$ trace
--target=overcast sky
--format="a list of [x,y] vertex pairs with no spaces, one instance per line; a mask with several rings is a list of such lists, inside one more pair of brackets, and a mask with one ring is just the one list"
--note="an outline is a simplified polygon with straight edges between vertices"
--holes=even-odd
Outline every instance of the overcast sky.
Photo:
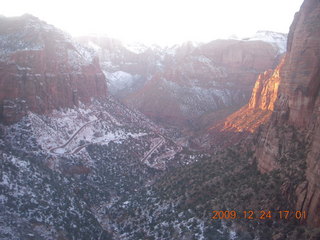
[[0,14],[7,16],[16,16],[29,13],[70,33],[75,36],[91,34],[99,34],[117,38],[126,42],[156,43],[163,45],[177,43],[189,40],[193,41],[206,42],[214,39],[227,37],[234,34],[242,37],[251,35],[258,30],[268,30],[287,33],[295,13],[299,10],[303,0],[183,0],[91,0],[85,1],[77,0],[57,0],[53,1],[41,0],[2,0]]

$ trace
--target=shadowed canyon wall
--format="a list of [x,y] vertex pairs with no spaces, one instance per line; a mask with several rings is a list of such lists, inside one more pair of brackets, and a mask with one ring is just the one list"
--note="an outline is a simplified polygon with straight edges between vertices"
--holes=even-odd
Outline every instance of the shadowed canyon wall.
[[[285,57],[274,71],[267,71],[258,77],[249,104],[230,116],[223,122],[211,128],[211,131],[217,130],[234,134],[241,132],[253,133],[254,158],[257,162],[259,170],[264,173],[274,170],[287,171],[291,167],[293,179],[283,184],[293,188],[296,199],[289,199],[289,204],[293,204],[299,210],[307,211],[308,215],[307,223],[314,226],[320,226],[320,167],[319,163],[320,157],[320,30],[320,0],[305,0],[300,10],[295,16],[288,37],[287,52]],[[295,176],[295,171],[304,173]]]
[[288,46],[283,68],[280,72],[280,82],[278,96],[275,104],[273,113],[270,121],[259,140],[256,151],[256,156],[259,168],[262,172],[266,172],[281,167],[278,160],[285,157],[290,159],[290,153],[299,156],[297,160],[302,162],[306,161],[306,171],[305,169],[306,180],[300,184],[296,190],[297,198],[296,208],[299,210],[304,210],[308,212],[308,223],[316,226],[320,226],[320,218],[319,214],[320,206],[320,168],[319,164],[320,156],[320,69],[320,1],[316,0],[305,0],[300,10],[296,15],[290,29],[288,37]]

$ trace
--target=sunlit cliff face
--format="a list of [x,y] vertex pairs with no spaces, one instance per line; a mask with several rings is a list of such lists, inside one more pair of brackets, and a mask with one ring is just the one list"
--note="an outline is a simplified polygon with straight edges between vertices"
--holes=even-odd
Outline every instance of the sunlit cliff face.
[[[25,1],[11,0],[2,5],[0,13],[9,16],[15,16],[30,13],[74,35],[86,35],[91,33],[100,34],[106,34],[110,36],[128,42],[156,43],[162,45],[172,44],[189,40],[205,42],[215,39],[228,37],[235,34],[241,37],[250,35],[258,30],[269,30],[288,33],[294,14],[298,10],[303,0],[262,1],[246,0],[242,1],[230,0],[222,1],[202,0],[198,1],[192,0],[187,1],[177,0],[173,1],[165,0],[161,1],[139,0],[135,1],[125,0],[113,0],[103,1],[99,0],[83,1],[72,0],[68,1],[58,0],[53,2],[36,0]],[[272,17],[269,16],[272,11]]]

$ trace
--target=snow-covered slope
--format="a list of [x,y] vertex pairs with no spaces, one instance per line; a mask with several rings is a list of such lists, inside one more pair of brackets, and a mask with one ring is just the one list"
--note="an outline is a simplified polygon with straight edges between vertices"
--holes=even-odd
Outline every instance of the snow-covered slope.
[[287,34],[269,31],[257,31],[253,36],[246,38],[244,38],[244,40],[253,41],[258,41],[256,40],[267,42],[272,44],[278,48],[279,49],[279,53],[283,53],[286,52],[287,36]]
[[149,47],[141,43],[137,42],[134,42],[130,43],[124,43],[124,47],[130,51],[137,54],[140,54],[146,51]]
[[66,109],[56,110],[48,115],[41,115],[30,113],[17,123],[9,126],[0,125],[1,136],[0,141],[1,166],[0,197],[1,205],[0,224],[0,239],[5,236],[9,239],[26,239],[30,238],[43,239],[58,239],[60,235],[65,238],[86,239],[111,239],[109,234],[114,226],[107,226],[106,220],[101,219],[106,203],[110,207],[119,199],[130,195],[153,180],[162,170],[166,169],[177,153],[181,151],[181,147],[168,138],[168,132],[154,124],[139,113],[131,110],[112,98],[101,101],[96,101],[91,105],[81,105],[75,109]]
[[142,75],[137,74],[133,75],[127,72],[119,71],[112,72],[108,72],[104,71],[104,73],[106,77],[108,80],[108,88],[110,92],[110,93],[118,95],[119,93],[120,92],[124,90],[129,90],[133,88],[137,83],[136,82],[140,80],[141,76]]
[[73,67],[77,67],[78,68],[83,65],[87,65],[91,64],[95,56],[95,51],[82,45],[75,41],[73,39],[69,34],[29,14],[24,15],[20,17],[7,18],[0,15],[0,48],[1,50],[0,61],[9,61],[12,54],[22,51],[35,51],[44,50],[48,42],[48,38],[50,35],[52,42],[49,44],[60,43],[50,47],[55,47],[58,54],[64,53],[64,47],[69,49],[67,57]]

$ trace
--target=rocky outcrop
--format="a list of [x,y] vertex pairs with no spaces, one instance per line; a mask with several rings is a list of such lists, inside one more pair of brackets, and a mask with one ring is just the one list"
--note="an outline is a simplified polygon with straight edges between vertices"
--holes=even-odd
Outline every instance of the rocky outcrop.
[[284,63],[284,59],[282,59],[282,60],[278,66],[275,70],[270,70],[266,71],[262,74],[260,74],[254,86],[251,98],[248,104],[248,108],[251,109],[255,109],[268,110],[273,111],[274,109],[274,105],[278,95],[278,92],[280,80],[280,72],[282,69]]
[[[145,114],[155,120],[181,127],[186,127],[196,129],[207,127],[206,118],[227,108],[229,112],[244,105],[249,99],[253,85],[259,73],[276,66],[279,55],[282,51],[278,45],[256,40],[217,40],[204,44],[197,44],[190,42],[166,48],[140,46],[139,51],[130,48],[118,41],[105,38],[85,37],[79,40],[96,49],[101,59],[101,64],[104,72],[109,81],[109,91],[128,105],[138,109]],[[287,38],[282,33],[281,38]]]
[[126,97],[124,100],[127,104],[137,108],[144,113],[155,119],[163,119],[165,123],[173,124],[182,123],[200,128],[201,117],[216,111],[227,108],[239,107],[243,106],[250,96],[251,90],[255,80],[259,73],[274,66],[274,63],[278,53],[276,48],[270,44],[258,41],[218,40],[207,44],[192,48],[188,47],[189,51],[180,51],[186,54],[178,55],[179,51],[177,49],[177,56],[167,56],[162,71],[153,76],[144,86],[134,93]]
[[278,53],[279,50],[272,45],[268,43],[261,41],[252,41],[230,40],[216,40],[202,46],[201,46],[200,50],[203,54],[211,59],[217,63],[233,68],[234,70],[238,69],[243,71],[245,68],[261,72],[273,66],[274,62],[274,58]]
[[280,72],[282,69],[284,62],[283,58],[277,68],[273,70],[270,69],[260,74],[257,79],[253,89],[251,97],[248,104],[247,104],[240,109],[209,128],[210,137],[211,141],[211,145],[222,147],[224,148],[230,146],[251,135],[256,132],[259,127],[267,123],[270,119],[278,93],[280,78]]
[[29,111],[40,113],[47,113],[54,109],[65,107],[72,107],[81,103],[89,103],[93,97],[105,97],[107,94],[107,90],[105,77],[100,69],[99,62],[93,51],[83,47],[73,41],[69,36],[52,26],[30,15],[25,15],[21,17],[11,18],[0,17],[0,49],[1,53],[0,60],[0,116],[1,122],[10,123],[17,121]]
[[[320,97],[320,19],[320,2],[316,0],[305,0],[299,12],[296,14],[288,36],[287,52],[285,57],[274,71],[269,70],[260,75],[257,80],[249,103],[244,107],[230,116],[224,121],[210,129],[214,137],[218,136],[220,142],[226,139],[230,142],[234,139],[239,142],[239,132],[244,137],[246,133],[252,133],[254,157],[257,162],[258,168],[263,174],[277,169],[284,178],[282,188],[286,190],[282,193],[288,197],[288,206],[294,207],[298,210],[307,212],[307,223],[313,226],[320,227],[320,188],[319,184],[320,178]],[[288,189],[294,189],[291,193]]]
[[[320,188],[319,184],[320,176],[320,167],[319,163],[320,157],[320,99],[319,95],[320,87],[320,4],[319,0],[305,0],[299,12],[295,16],[288,38],[288,45],[287,52],[282,70],[280,72],[280,83],[278,93],[278,97],[274,105],[274,111],[270,121],[259,138],[257,139],[258,143],[255,150],[255,156],[257,160],[259,169],[263,172],[267,172],[277,168],[285,172],[286,166],[281,165],[281,159],[286,158],[291,162],[298,161],[302,164],[306,163],[305,180],[298,185],[295,192],[297,196],[296,206],[297,210],[307,211],[308,217],[307,221],[309,225],[320,226],[320,218],[319,214],[320,206]],[[295,158],[291,156],[292,154],[300,156]]]
[[116,39],[106,37],[84,36],[76,39],[80,43],[94,49],[99,58],[101,67],[108,80],[108,89],[111,94],[121,99],[122,99],[142,87],[148,79],[160,70],[161,64],[159,62],[161,58],[161,50],[156,48],[148,48],[145,46],[141,46],[138,49],[130,47],[130,48],[120,41]]

